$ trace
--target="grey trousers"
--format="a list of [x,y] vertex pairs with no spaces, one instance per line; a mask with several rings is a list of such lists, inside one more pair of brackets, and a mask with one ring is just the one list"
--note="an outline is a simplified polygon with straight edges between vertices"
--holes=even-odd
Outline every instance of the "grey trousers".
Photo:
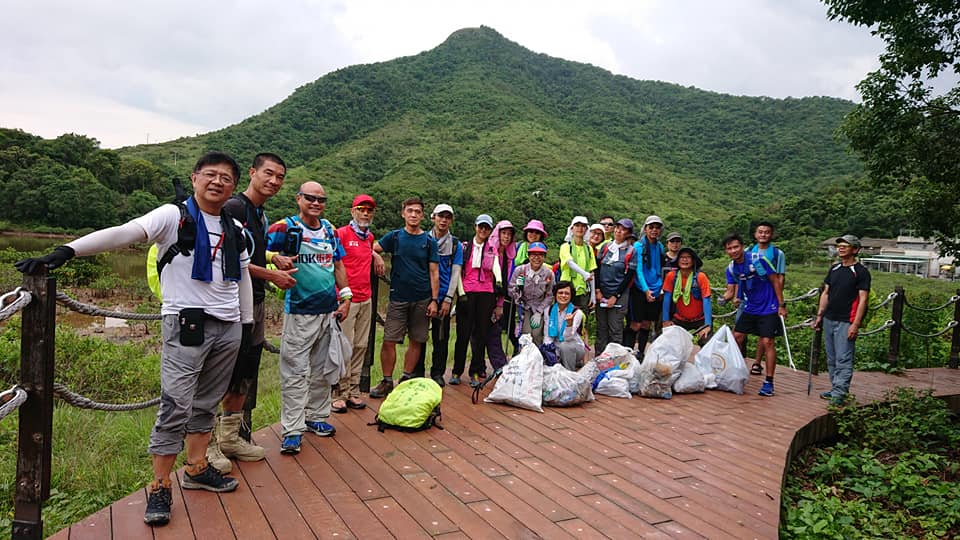
[[598,305],[596,310],[597,322],[595,349],[596,354],[601,354],[609,343],[615,343],[620,344],[623,338],[623,334],[625,319],[628,309],[627,301],[623,301],[619,307],[602,307]]
[[849,391],[850,382],[852,378],[856,341],[847,339],[850,322],[829,320],[823,319],[823,331],[829,376],[831,383],[831,393],[834,398],[843,398]]
[[331,336],[330,329],[333,323],[333,313],[319,315],[285,314],[283,324],[283,334],[280,353],[279,369],[281,382],[281,420],[282,436],[303,434],[306,421],[321,422],[328,420],[331,411],[332,397],[332,385],[322,377],[322,370],[328,359]]
[[204,320],[204,343],[198,346],[185,346],[180,344],[180,330],[178,315],[164,315],[162,321],[162,340],[160,375],[161,387],[161,400],[155,424],[150,436],[148,451],[151,455],[177,455],[183,448],[184,437],[188,433],[206,433],[212,430],[217,408],[228,387],[240,346],[242,331],[240,323],[229,323],[211,319]]

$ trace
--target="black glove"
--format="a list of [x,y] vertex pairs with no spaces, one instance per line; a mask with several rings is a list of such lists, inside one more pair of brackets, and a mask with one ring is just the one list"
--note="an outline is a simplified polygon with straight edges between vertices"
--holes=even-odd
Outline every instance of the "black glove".
[[64,245],[56,248],[50,253],[42,257],[22,259],[14,264],[17,270],[25,274],[32,275],[37,273],[43,265],[50,270],[56,269],[64,264],[75,256],[75,252],[73,248]]

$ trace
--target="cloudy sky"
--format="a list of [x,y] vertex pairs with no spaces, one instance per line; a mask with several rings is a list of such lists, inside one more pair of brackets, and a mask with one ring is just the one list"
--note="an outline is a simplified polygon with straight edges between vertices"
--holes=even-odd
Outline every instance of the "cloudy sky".
[[865,29],[826,20],[826,7],[817,0],[556,0],[546,2],[517,0],[460,1],[456,0],[287,0],[272,3],[250,0],[163,0],[35,0],[7,2],[3,9],[5,22],[0,38],[0,127],[16,127],[49,138],[70,131],[98,138],[105,148],[159,141],[215,130],[254,115],[290,95],[297,87],[342,67],[414,54],[436,47],[456,29],[486,25],[533,51],[596,65],[634,78],[667,81],[730,94],[775,97],[825,95],[856,100],[855,84],[874,68],[883,44]]

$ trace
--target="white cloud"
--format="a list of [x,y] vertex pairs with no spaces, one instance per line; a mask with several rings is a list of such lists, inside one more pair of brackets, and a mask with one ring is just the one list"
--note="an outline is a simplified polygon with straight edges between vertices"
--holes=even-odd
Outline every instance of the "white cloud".
[[720,2],[702,0],[486,1],[292,0],[272,5],[253,0],[194,1],[37,0],[12,3],[4,8],[6,26],[0,40],[0,124],[50,136],[73,130],[98,138],[107,146],[143,143],[148,132],[152,142],[218,129],[260,112],[329,71],[360,63],[384,61],[433,49],[457,29],[486,25],[535,52],[592,64],[635,78],[661,80],[734,94],[784,96],[827,95],[856,99],[854,86],[876,63],[881,44],[864,29],[826,20],[826,9],[819,1],[739,0]]

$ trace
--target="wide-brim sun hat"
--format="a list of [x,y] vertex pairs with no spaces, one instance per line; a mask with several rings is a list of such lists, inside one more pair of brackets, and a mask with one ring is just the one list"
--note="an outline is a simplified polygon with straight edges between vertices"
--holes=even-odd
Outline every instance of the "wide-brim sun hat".
[[543,224],[540,220],[531,219],[523,229],[524,232],[531,231],[539,232],[542,236],[543,239],[546,239],[548,235]]

